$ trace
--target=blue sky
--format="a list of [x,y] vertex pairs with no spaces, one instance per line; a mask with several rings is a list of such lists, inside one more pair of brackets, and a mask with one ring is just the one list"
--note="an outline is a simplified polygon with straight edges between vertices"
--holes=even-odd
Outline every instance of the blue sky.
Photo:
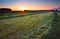
[[[32,10],[32,8],[35,9],[39,10],[40,9],[50,9],[55,8],[60,6],[60,0],[0,0],[0,8],[8,8],[15,9],[23,7],[27,7],[25,8],[27,9],[31,8]],[[30,7],[29,8],[29,6],[30,6]]]

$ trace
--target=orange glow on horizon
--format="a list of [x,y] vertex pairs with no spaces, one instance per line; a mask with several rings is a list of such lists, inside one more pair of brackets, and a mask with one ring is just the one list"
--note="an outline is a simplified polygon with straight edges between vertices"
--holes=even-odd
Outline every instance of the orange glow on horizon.
[[30,5],[32,6],[23,6],[13,7],[9,7],[13,10],[22,10],[20,11],[29,10],[47,10],[55,8],[53,7],[54,6],[50,7],[46,6],[48,7],[40,6],[34,6]]
[[20,11],[29,10],[45,10],[54,9],[52,8],[48,8],[50,7],[45,8],[41,7],[38,8],[34,7],[26,7],[24,8],[10,8],[13,10],[22,10]]

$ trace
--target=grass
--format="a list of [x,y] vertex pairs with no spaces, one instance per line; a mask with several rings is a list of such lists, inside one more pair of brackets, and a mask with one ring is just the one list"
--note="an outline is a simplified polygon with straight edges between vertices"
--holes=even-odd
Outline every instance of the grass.
[[[49,13],[36,14],[31,15],[27,15],[22,17],[21,16],[20,14],[12,14],[14,15],[10,14],[11,15],[7,14],[0,16],[0,39],[40,39],[41,38],[42,39],[42,37],[48,34],[52,27],[51,24],[52,24],[54,19],[54,15],[53,12],[47,12]],[[39,13],[39,12],[38,11],[38,13]]]
[[52,26],[51,24],[52,29],[48,32],[51,32],[49,33],[45,36],[44,35],[43,39],[60,39],[60,12],[55,12],[53,13],[54,15],[54,20],[52,22]]

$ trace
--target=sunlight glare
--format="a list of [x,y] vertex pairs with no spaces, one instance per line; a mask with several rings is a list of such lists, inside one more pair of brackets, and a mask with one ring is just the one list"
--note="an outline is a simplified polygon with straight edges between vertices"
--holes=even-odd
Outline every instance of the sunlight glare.
[[25,9],[26,8],[22,7],[18,10],[24,11]]

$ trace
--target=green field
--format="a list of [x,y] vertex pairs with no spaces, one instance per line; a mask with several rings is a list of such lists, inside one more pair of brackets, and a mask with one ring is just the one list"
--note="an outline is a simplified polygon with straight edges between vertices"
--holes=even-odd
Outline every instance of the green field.
[[[28,15],[24,16],[21,17],[21,14],[5,14],[0,16],[0,39],[60,39],[60,37],[57,35],[59,35],[60,31],[59,32],[60,28],[60,12],[48,12],[46,13],[36,14],[30,15],[26,14]],[[39,13],[41,12],[36,12]],[[58,31],[59,33],[57,33]]]

